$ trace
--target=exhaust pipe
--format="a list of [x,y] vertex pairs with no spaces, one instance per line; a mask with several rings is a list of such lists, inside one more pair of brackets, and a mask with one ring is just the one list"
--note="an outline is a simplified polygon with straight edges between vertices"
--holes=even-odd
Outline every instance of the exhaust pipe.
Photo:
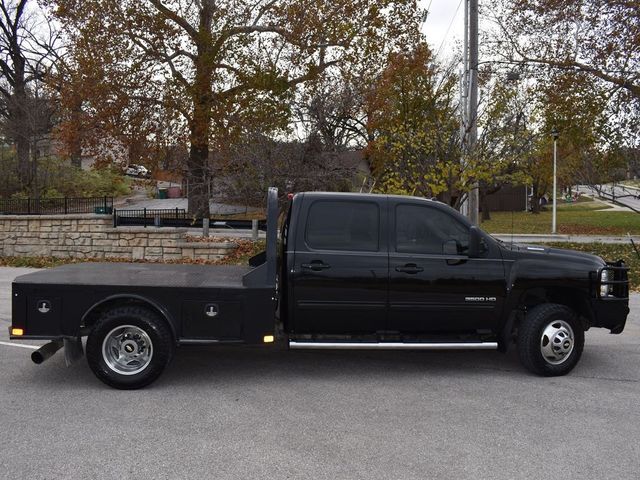
[[52,341],[44,345],[37,350],[32,353],[31,356],[32,361],[36,364],[40,364],[55,354],[63,346],[63,342],[61,339]]

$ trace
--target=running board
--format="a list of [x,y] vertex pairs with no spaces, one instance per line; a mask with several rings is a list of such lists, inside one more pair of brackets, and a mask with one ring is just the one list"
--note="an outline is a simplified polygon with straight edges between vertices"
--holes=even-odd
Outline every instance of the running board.
[[497,349],[499,343],[495,342],[436,342],[427,343],[379,342],[317,342],[289,341],[289,349],[375,349],[398,350],[455,350],[478,349]]

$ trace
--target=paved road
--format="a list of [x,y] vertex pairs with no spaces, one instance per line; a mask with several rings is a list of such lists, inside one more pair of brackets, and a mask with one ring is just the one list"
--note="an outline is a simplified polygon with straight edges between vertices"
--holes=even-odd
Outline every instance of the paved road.
[[577,187],[579,191],[588,195],[602,196],[603,197],[610,200],[615,200],[620,204],[630,207],[637,212],[640,212],[640,189],[635,188],[622,185],[617,185],[608,184],[604,185],[597,185],[596,188],[586,185],[580,185]]
[[[166,374],[149,389],[129,392],[109,389],[95,379],[84,361],[66,370],[60,354],[39,367],[29,362],[27,349],[0,345],[0,478],[13,479],[161,478],[270,479],[528,479],[532,478],[637,479],[640,466],[640,295],[633,296],[632,316],[624,334],[615,336],[591,330],[581,364],[567,377],[544,379],[526,373],[520,366],[514,351],[505,356],[494,352],[282,352],[254,349],[187,348],[180,350]],[[7,283],[17,271],[0,268],[0,326],[7,324]]]

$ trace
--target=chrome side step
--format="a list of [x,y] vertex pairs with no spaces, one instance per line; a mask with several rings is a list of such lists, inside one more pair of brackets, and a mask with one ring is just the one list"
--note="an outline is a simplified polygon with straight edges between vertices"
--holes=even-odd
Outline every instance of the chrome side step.
[[477,349],[497,349],[499,343],[495,342],[433,342],[429,343],[379,342],[319,342],[289,341],[289,349],[355,349],[359,350],[366,349],[407,350],[454,350]]

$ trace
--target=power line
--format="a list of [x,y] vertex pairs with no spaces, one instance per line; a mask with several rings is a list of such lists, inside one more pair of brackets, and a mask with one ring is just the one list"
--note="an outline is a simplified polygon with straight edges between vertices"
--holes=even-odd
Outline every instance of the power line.
[[462,3],[462,0],[460,0],[457,7],[455,12],[449,24],[444,36],[438,49],[435,56],[436,57],[438,56],[442,48],[451,28],[453,23],[454,22],[459,10]]
[[430,13],[431,3],[432,5],[433,0],[430,0],[429,4],[423,15],[420,20],[420,27],[422,30],[422,27],[425,23],[427,20]]

